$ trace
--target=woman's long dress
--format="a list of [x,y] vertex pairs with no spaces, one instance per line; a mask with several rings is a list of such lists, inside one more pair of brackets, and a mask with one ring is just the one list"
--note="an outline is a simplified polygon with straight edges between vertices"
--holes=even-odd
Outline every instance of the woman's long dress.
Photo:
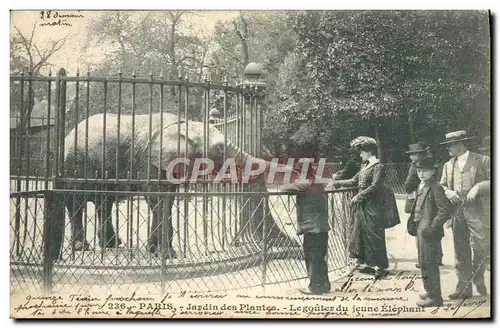
[[366,164],[352,179],[341,181],[342,186],[357,185],[359,189],[358,197],[361,201],[353,205],[353,228],[350,235],[348,249],[350,257],[358,259],[361,263],[365,263],[369,266],[373,267],[377,266],[381,269],[387,269],[388,263],[385,235],[385,229],[393,226],[399,223],[399,216],[397,209],[393,192],[384,185],[385,169],[378,161],[370,164]]

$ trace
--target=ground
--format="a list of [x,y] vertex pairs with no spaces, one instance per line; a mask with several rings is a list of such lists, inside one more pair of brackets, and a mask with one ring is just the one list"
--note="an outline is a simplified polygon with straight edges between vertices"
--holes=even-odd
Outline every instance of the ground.
[[[370,281],[366,280],[371,277],[357,272],[352,273],[352,278],[346,277],[340,278],[335,274],[329,275],[332,282],[332,293],[317,297],[329,299],[333,296],[343,296],[357,294],[361,296],[372,295],[378,291],[385,296],[398,295],[403,295],[405,302],[400,301],[398,305],[414,306],[419,299],[418,295],[423,292],[420,270],[416,268],[417,254],[415,239],[406,232],[406,223],[409,215],[404,212],[404,200],[399,198],[397,202],[401,218],[401,224],[391,229],[386,230],[386,240],[390,266],[388,279],[377,281],[371,293],[362,291]],[[440,267],[442,293],[445,304],[442,311],[434,314],[440,316],[455,316],[459,317],[490,316],[490,297],[480,297],[474,288],[474,298],[451,302],[448,297],[455,289],[457,278],[454,269],[454,262],[453,239],[450,229],[445,229],[445,236],[442,241],[444,267]],[[308,281],[305,279],[296,282],[282,294],[291,297],[302,295],[297,288],[307,286]],[[486,270],[485,279],[488,290],[490,294],[490,272]],[[274,294],[280,289],[267,286],[265,291]],[[368,304],[372,306],[378,302],[373,301]],[[344,285],[351,280],[352,285]],[[414,282],[406,292],[405,289]],[[346,287],[352,291],[346,291]]]
[[[414,307],[423,288],[419,269],[415,268],[417,257],[415,239],[406,233],[406,225],[408,214],[404,213],[404,199],[397,200],[401,218],[401,224],[386,231],[387,248],[390,262],[389,275],[382,280],[374,282],[370,276],[350,271],[347,267],[342,271],[331,272],[332,292],[315,298],[314,302],[300,301],[303,296],[297,289],[308,285],[307,279],[296,279],[306,274],[303,260],[297,259],[276,260],[269,263],[266,268],[266,285],[262,287],[263,266],[259,265],[227,273],[219,272],[204,276],[186,277],[174,280],[165,279],[166,285],[161,288],[158,283],[153,283],[146,274],[143,279],[136,275],[133,279],[125,279],[124,272],[116,269],[117,275],[110,275],[115,283],[104,282],[92,286],[85,280],[92,276],[95,281],[102,281],[101,272],[85,271],[85,279],[67,278],[73,276],[62,267],[55,272],[54,281],[54,291],[58,292],[58,287],[69,284],[78,289],[76,292],[92,295],[100,293],[128,294],[134,291],[138,294],[158,293],[161,289],[173,294],[185,291],[191,292],[216,291],[237,297],[243,295],[264,295],[268,297],[299,300],[299,305],[346,304],[368,306],[397,304],[401,311],[405,311],[401,306]],[[451,303],[448,299],[448,295],[453,292],[457,280],[454,270],[454,256],[451,230],[447,229],[442,243],[444,255],[441,270],[442,295],[449,309],[434,314],[440,316],[489,316],[490,298],[474,296],[473,298]],[[290,222],[294,220],[294,204],[275,200],[271,209],[275,218],[281,218],[281,229],[286,230],[290,229]],[[355,315],[368,316],[373,313],[373,309],[365,308],[355,310]],[[346,246],[337,238],[330,238],[330,247],[341,248]],[[40,209],[44,207],[39,205],[39,211],[34,210],[33,217],[44,216]],[[486,284],[490,288],[490,273],[486,271]],[[394,313],[385,311],[378,316],[394,315]],[[258,286],[230,290],[238,286]],[[335,259],[329,259],[330,268],[334,265]],[[357,298],[365,299],[363,302],[352,302]],[[215,226],[210,226],[208,230],[219,229]],[[39,231],[36,235],[38,240],[41,236]],[[80,264],[87,262],[83,257]],[[285,217],[281,213],[291,214]],[[173,273],[167,270],[163,274]],[[109,263],[111,268],[116,263]],[[271,304],[276,299],[270,299]],[[33,281],[39,279],[31,277]],[[141,208],[140,212],[147,211]],[[95,257],[98,261],[101,257]]]

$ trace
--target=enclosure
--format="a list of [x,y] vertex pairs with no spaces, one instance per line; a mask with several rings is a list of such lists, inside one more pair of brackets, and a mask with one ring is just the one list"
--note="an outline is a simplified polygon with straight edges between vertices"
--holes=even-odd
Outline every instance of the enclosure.
[[[12,291],[74,292],[108,290],[160,293],[191,290],[196,291],[226,290],[292,281],[307,277],[299,238],[296,234],[295,194],[278,190],[284,176],[278,174],[270,184],[264,172],[245,183],[239,175],[236,182],[225,176],[221,182],[214,183],[214,177],[222,172],[221,165],[228,157],[237,158],[238,170],[251,160],[261,157],[261,127],[265,114],[261,110],[266,85],[261,80],[261,70],[259,64],[252,63],[247,66],[243,80],[233,87],[226,82],[216,84],[207,77],[200,83],[191,82],[181,75],[177,80],[164,80],[162,76],[126,77],[119,71],[115,76],[67,75],[63,68],[54,76],[11,76],[11,86],[19,97],[10,100],[18,109],[19,123],[11,134],[10,257]],[[350,224],[349,201],[355,190],[348,189],[324,193],[328,199],[330,230],[328,260],[329,270],[347,275],[350,264],[346,251]],[[177,184],[170,183],[166,176],[168,165],[182,156],[192,159],[208,158],[216,165],[200,177]],[[33,143],[32,118],[35,92],[42,94],[48,102],[46,124],[41,124],[43,139],[37,135],[38,145]],[[190,166],[174,166],[176,174],[186,174]],[[70,97],[67,90],[75,90]]]

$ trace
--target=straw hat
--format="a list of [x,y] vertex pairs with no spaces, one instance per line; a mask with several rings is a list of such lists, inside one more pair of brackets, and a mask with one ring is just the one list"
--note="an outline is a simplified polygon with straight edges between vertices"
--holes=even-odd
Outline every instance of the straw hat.
[[448,144],[458,142],[460,142],[473,139],[476,137],[474,136],[469,136],[467,132],[464,130],[459,130],[461,131],[456,131],[448,133],[445,136],[445,141],[440,143],[441,144]]

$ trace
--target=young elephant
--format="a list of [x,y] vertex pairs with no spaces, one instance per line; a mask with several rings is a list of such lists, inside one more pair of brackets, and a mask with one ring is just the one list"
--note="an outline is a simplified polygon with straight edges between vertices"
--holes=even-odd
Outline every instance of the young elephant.
[[[65,169],[67,177],[82,178],[87,176],[88,180],[71,186],[78,190],[98,190],[104,187],[109,191],[148,191],[150,184],[115,184],[113,180],[104,185],[93,182],[92,177],[104,178],[113,179],[128,179],[128,172],[139,172],[141,179],[146,179],[149,167],[150,179],[166,179],[168,165],[177,157],[178,139],[180,143],[179,157],[185,157],[191,160],[202,155],[206,131],[208,131],[207,156],[217,164],[222,163],[224,156],[224,148],[226,148],[226,157],[237,157],[243,167],[249,158],[259,161],[263,160],[253,158],[225,139],[223,134],[213,126],[205,126],[203,122],[188,121],[186,130],[186,122],[178,120],[176,115],[164,113],[163,117],[159,114],[147,115],[136,115],[134,122],[132,116],[121,115],[119,120],[116,114],[107,114],[105,118],[103,114],[94,115],[83,121],[68,134],[65,140]],[[123,200],[125,197],[109,197],[88,193],[86,197],[72,197],[64,201],[71,221],[71,229],[75,250],[86,250],[90,247],[84,237],[83,224],[83,209],[87,200],[95,203],[97,209],[98,225],[98,236],[101,248],[113,248],[122,243],[113,228],[111,216],[113,202]],[[148,250],[153,253],[161,251],[162,241],[166,239],[166,258],[176,258],[172,245],[173,238],[172,211],[175,196],[154,197],[150,196],[145,198],[153,214],[153,218],[148,243]],[[276,227],[272,217],[268,214],[270,222],[270,236],[277,240],[291,240]],[[173,192],[177,190],[177,184],[162,183],[160,187],[152,187],[150,191]],[[253,182],[262,185],[265,190],[265,180],[258,179]],[[88,123],[88,142],[86,147],[86,127]],[[149,125],[151,121],[151,142],[149,136]],[[151,151],[151,160],[148,164],[148,152]],[[162,223],[162,216],[166,221],[164,230]],[[133,170],[129,167],[131,157]],[[135,173],[132,178],[137,178]]]
[[[151,179],[166,179],[166,168],[169,162],[177,157],[177,145],[180,140],[180,157],[194,157],[201,153],[200,133],[203,136],[203,123],[190,121],[189,141],[185,135],[178,135],[178,124],[184,125],[184,121],[179,121],[176,115],[164,113],[162,119],[161,114],[153,114],[151,118],[151,143],[149,137],[150,115],[136,115],[134,122],[132,116],[121,115],[119,121],[116,114],[100,114],[94,115],[83,121],[65,137],[65,166],[66,176],[70,178],[82,178],[87,177],[89,181],[81,182],[70,186],[78,190],[136,191],[148,191],[149,184],[115,184],[113,180],[106,184],[93,182],[94,178],[103,179],[128,179],[130,173],[133,179],[147,179],[148,170]],[[72,236],[76,250],[88,249],[89,245],[84,236],[82,220],[84,206],[87,201],[93,202],[97,208],[99,242],[102,248],[111,248],[122,243],[113,228],[111,217],[113,202],[122,200],[126,197],[106,197],[102,194],[87,193],[85,197],[76,195],[65,199],[65,204],[70,216],[72,228]],[[163,239],[160,218],[163,213],[167,219],[167,256],[173,258],[177,255],[172,248],[173,231],[171,217],[171,212],[174,197],[165,197],[164,209],[160,206],[161,198],[149,196],[146,200],[153,215],[153,219],[148,248],[152,252],[159,250]],[[163,184],[159,189],[155,187],[152,191],[175,192],[178,186],[174,184]],[[220,142],[219,132],[210,126],[210,134],[216,134],[214,142]],[[151,150],[151,160],[148,164],[148,151]],[[86,142],[86,127],[88,123],[88,141]],[[161,146],[162,154],[161,162],[159,156]],[[187,145],[188,154],[184,153]]]

